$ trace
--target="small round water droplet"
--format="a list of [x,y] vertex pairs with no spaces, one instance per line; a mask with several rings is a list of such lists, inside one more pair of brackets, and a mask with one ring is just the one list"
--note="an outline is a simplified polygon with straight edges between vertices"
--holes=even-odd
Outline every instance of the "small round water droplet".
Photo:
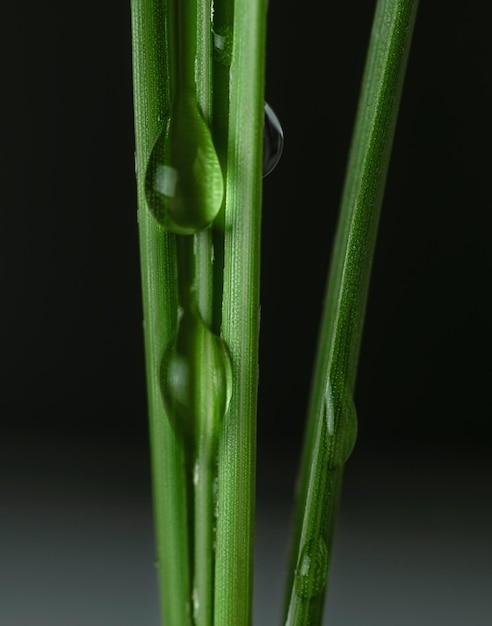
[[182,235],[192,234],[204,229],[213,222],[221,208],[224,191],[222,172],[209,129],[193,101],[183,100],[176,104],[173,115],[164,126],[153,147],[147,166],[145,177],[145,192],[148,207],[158,222],[172,232]]
[[160,373],[162,397],[172,422],[181,433],[188,437],[197,445],[205,438],[211,446],[217,443],[221,424],[228,407],[232,390],[232,372],[229,354],[224,342],[207,327],[197,312],[184,311],[179,322],[177,336],[163,356]]
[[263,148],[263,178],[271,173],[277,165],[281,157],[283,151],[284,139],[283,130],[279,121],[275,113],[268,103],[265,103],[264,112],[264,125]]
[[308,540],[302,548],[295,574],[295,590],[297,595],[301,598],[307,599],[315,597],[319,595],[324,591],[328,576],[329,560],[328,550],[325,541],[321,538]]

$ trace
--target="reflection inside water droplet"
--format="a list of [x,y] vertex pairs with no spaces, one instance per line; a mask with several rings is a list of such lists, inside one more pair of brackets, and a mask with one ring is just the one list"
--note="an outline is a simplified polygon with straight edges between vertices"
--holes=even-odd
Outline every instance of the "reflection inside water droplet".
[[195,462],[193,469],[193,483],[195,487],[197,487],[199,483],[200,477],[200,466],[198,462]]
[[193,618],[196,623],[197,619],[197,618],[199,614],[200,604],[198,591],[196,587],[194,587],[192,593]]
[[268,103],[265,102],[264,113],[263,159],[263,178],[271,173],[277,165],[282,155],[284,140],[283,130],[279,121],[275,113]]

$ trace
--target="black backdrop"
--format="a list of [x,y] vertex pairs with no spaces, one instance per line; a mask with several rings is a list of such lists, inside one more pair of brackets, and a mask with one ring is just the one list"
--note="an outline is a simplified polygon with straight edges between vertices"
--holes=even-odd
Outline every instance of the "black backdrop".
[[[132,92],[129,6],[112,1],[74,11],[62,2],[10,5],[3,42],[1,270],[2,413],[8,432],[17,437],[80,438],[120,437],[144,443],[146,429],[133,152]],[[407,438],[482,439],[490,435],[490,304],[491,234],[490,155],[491,55],[485,13],[478,7],[424,2],[420,7],[383,208],[360,363],[357,393],[361,437],[388,435]],[[364,3],[357,9],[335,5],[324,19],[299,19],[294,3],[270,3],[266,96],[281,120],[285,135],[285,150],[278,168],[265,180],[263,222],[261,367],[259,433],[262,440],[296,441],[302,426],[323,289],[373,5]]]
[[[2,389],[0,399],[4,476],[28,463],[37,450],[34,470],[55,461],[57,452],[83,448],[85,456],[102,457],[118,446],[139,463],[147,482],[147,429],[134,175],[130,21],[129,4],[112,1],[74,5],[56,1],[41,3],[29,1],[3,7],[2,51],[0,248]],[[492,225],[490,167],[492,84],[489,22],[484,3],[421,2],[382,213],[359,368],[356,398],[360,424],[358,449],[371,451],[372,442],[442,445],[490,445],[492,435],[490,401]],[[334,3],[323,16],[290,0],[270,3],[268,41],[266,97],[284,125],[285,149],[279,166],[264,182],[261,333],[258,444],[260,474],[282,466],[286,482],[293,477],[302,429],[324,283],[374,3]]]

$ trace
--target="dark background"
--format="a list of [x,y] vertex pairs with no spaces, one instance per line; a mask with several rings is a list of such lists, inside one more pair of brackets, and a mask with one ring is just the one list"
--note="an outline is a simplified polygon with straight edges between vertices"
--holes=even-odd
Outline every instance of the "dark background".
[[[156,626],[157,622],[136,215],[129,3],[78,4],[28,1],[3,7],[2,47],[0,246],[1,344],[0,539],[0,622],[6,626],[131,626]],[[333,569],[333,597],[328,610],[340,626],[491,624],[492,612],[484,586],[491,581],[491,381],[491,156],[492,55],[488,15],[483,3],[422,2],[417,20],[382,213],[355,398],[359,417],[359,439],[347,470]],[[276,623],[288,521],[324,286],[374,2],[339,3],[322,16],[296,2],[270,2],[266,97],[280,118],[285,134],[285,149],[278,167],[264,182],[261,331],[258,430],[258,626]],[[265,595],[266,580],[275,580],[276,588]]]

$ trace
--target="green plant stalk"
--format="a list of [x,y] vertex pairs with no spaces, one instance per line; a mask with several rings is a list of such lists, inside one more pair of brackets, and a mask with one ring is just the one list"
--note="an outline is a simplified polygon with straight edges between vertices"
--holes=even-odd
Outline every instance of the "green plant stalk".
[[[194,100],[207,123],[211,122],[211,57],[210,6],[203,3],[144,0],[132,0],[133,64],[138,207],[146,367],[148,386],[153,494],[163,621],[168,626],[208,626],[212,623],[239,626],[251,623],[258,343],[259,327],[259,272],[266,6],[265,0],[216,3],[214,24],[227,36],[227,45],[221,49],[221,67],[215,64],[217,82],[213,100],[218,112],[213,119],[215,149],[219,153],[226,186],[224,207],[209,229],[192,205],[180,214],[180,209],[159,205],[150,211],[146,197],[146,169],[156,138],[165,128],[167,145],[178,151],[171,158],[186,158],[185,150],[194,150],[184,115],[188,115],[197,132],[204,133],[192,109]],[[226,413],[218,454],[218,503],[215,499],[216,428],[224,398]],[[190,379],[173,378],[183,362],[186,358]],[[168,177],[166,161],[152,161]],[[158,186],[151,182],[150,192],[169,193]],[[224,354],[217,334],[225,340],[228,358]],[[187,400],[182,395],[183,384],[190,385]],[[231,381],[227,372],[229,357],[232,362]],[[214,537],[215,508],[219,513]],[[214,538],[217,547],[214,573]],[[228,403],[229,381],[233,393]]]
[[[262,163],[266,24],[267,0],[236,0],[233,5],[229,1],[215,6],[214,30],[225,35],[225,56],[230,49],[230,70],[214,73],[214,111],[228,116],[224,119],[214,114],[214,136],[225,141],[225,145],[218,145],[218,151],[226,154],[226,191],[224,221],[224,284],[222,313],[222,336],[231,353],[233,386],[229,410],[225,417],[224,428],[219,445],[219,479],[215,583],[214,626],[250,626],[252,619],[253,557],[256,456],[256,421],[258,382],[259,301],[262,182]],[[215,104],[217,99],[222,100],[222,107]]]
[[139,240],[141,269],[144,334],[152,472],[153,501],[159,574],[159,588],[163,620],[168,625],[191,626],[190,611],[190,558],[187,539],[187,507],[186,472],[183,448],[164,412],[159,377],[159,367],[163,352],[176,332],[176,317],[177,299],[176,286],[175,237],[158,226],[146,207],[144,184],[145,169],[152,145],[170,109],[168,67],[165,62],[167,47],[164,10],[162,4],[154,0],[131,0],[135,135]]
[[356,417],[353,400],[360,346],[379,219],[404,79],[418,5],[418,0],[378,0],[375,12],[361,89],[327,285],[308,411],[306,433],[301,462],[295,521],[283,622],[288,626],[315,626],[321,623],[344,464],[350,454],[356,439]]
[[[193,554],[192,609],[194,626],[213,626],[214,578],[214,542],[215,504],[214,483],[216,479],[216,465],[217,441],[207,432],[187,450],[187,456],[193,464],[192,484],[189,489],[193,494]],[[211,35],[211,3],[192,0],[168,3],[171,20],[171,35],[176,44],[170,46],[170,53],[174,52],[175,93],[191,93],[208,125],[211,125],[212,105],[211,60],[212,56]],[[186,249],[185,254],[189,255],[196,276],[190,281],[199,313],[206,326],[211,327],[213,320],[214,295],[220,302],[222,296],[220,282],[215,295],[213,291],[213,270],[211,261],[213,246],[211,229],[207,228],[198,232],[191,237],[184,237],[178,243]]]

